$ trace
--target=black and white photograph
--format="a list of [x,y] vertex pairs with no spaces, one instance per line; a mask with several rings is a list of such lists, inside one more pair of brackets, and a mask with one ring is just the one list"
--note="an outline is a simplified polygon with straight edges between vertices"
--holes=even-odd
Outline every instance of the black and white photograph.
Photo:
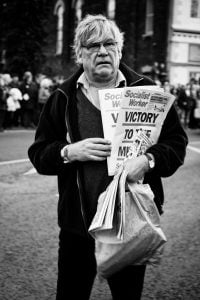
[[200,300],[200,92],[200,0],[0,0],[0,300]]

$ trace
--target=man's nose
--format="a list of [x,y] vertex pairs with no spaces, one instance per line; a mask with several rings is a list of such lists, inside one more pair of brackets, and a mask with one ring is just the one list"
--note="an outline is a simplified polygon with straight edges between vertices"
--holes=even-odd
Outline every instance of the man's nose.
[[101,43],[99,49],[98,54],[103,55],[107,55],[108,53],[108,52],[104,45],[102,44]]

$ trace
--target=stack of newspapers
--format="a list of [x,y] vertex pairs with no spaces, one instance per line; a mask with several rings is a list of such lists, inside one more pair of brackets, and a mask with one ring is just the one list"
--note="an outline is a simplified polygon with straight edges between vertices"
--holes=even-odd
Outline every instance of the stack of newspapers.
[[[122,226],[124,218],[122,211],[124,211],[123,207],[122,207],[124,203],[122,198],[117,197],[118,187],[120,177],[121,173],[119,172],[113,179],[107,188],[100,196],[98,200],[98,204],[96,213],[90,226],[89,231],[94,238],[96,238],[102,242],[108,242],[117,243],[123,239],[123,226]],[[115,213],[115,218],[113,217]],[[118,198],[118,201],[115,199]]]
[[157,86],[140,86],[136,87],[127,87],[115,89],[111,89],[99,90],[99,94],[101,113],[104,133],[104,137],[112,142],[112,148],[110,157],[107,158],[108,174],[110,176],[115,175],[118,171],[124,160],[125,159],[130,156],[135,157],[145,152],[147,148],[156,143],[159,137],[162,126],[166,116],[175,99],[175,96],[166,92],[161,88]]

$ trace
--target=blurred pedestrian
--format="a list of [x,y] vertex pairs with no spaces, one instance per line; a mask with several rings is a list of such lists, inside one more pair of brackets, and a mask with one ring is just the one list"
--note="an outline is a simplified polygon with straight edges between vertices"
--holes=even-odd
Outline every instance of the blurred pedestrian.
[[38,102],[39,114],[40,114],[43,108],[43,107],[47,100],[50,96],[52,92],[53,88],[53,82],[51,78],[45,77],[43,78],[42,78],[39,84]]
[[7,108],[6,99],[6,93],[4,88],[5,86],[4,80],[2,74],[0,74],[0,131],[1,133],[4,129],[4,125],[6,113]]
[[5,73],[1,76],[3,76],[4,84],[6,87],[7,88],[8,86],[9,88],[12,81],[12,78],[10,74],[9,73]]
[[35,128],[37,121],[37,115],[38,95],[38,87],[36,83],[37,82],[34,82],[32,73],[30,71],[26,71],[24,74],[22,82],[20,86],[20,89],[22,93],[21,109],[21,113],[22,125],[26,128]]
[[[108,176],[106,159],[111,153],[111,142],[103,138],[103,132],[98,91],[100,89],[116,88],[125,86],[152,85],[152,80],[138,74],[120,62],[122,56],[123,36],[114,22],[101,15],[88,15],[79,24],[75,33],[74,48],[80,69],[62,84],[50,97],[44,107],[36,133],[35,141],[28,150],[29,158],[39,173],[58,176],[59,201],[58,206],[58,222],[60,227],[58,267],[57,300],[76,299],[89,299],[96,273],[95,246],[94,240],[88,233],[88,229],[96,212],[98,197],[106,188],[113,178]],[[155,202],[161,214],[162,211],[163,193],[161,177],[171,176],[184,161],[187,142],[187,137],[179,121],[175,108],[173,106],[167,116],[162,129],[158,143],[148,149],[148,153],[127,161],[124,166],[128,174],[127,180],[136,182],[145,176],[144,182],[149,183],[155,195]],[[108,283],[112,293],[113,299],[141,299],[145,270],[145,265],[140,266],[128,266],[117,273],[108,278]]]
[[9,91],[8,96],[6,100],[7,105],[6,120],[6,128],[11,128],[15,125],[16,125],[17,120],[16,119],[18,115],[19,117],[19,113],[18,113],[21,107],[20,102],[22,99],[22,95],[21,91],[17,88],[11,88]]
[[197,106],[197,88],[193,85],[191,83],[188,95],[190,106],[189,118],[188,122],[188,126],[190,129],[194,129],[197,128],[198,124],[194,114],[195,112],[195,110]]
[[[17,104],[19,104],[17,109],[15,110],[13,118],[13,125],[17,127],[22,125],[22,121],[21,116],[22,115],[21,110],[21,106],[20,102]],[[15,88],[19,90],[21,94],[20,87],[20,83],[21,85],[20,81],[19,76],[17,73],[13,73],[12,76],[12,80],[9,86],[11,87],[9,88]],[[21,101],[22,100],[20,96],[20,99],[18,101]]]
[[10,87],[13,88],[19,88],[20,86],[20,84],[19,75],[18,75],[14,73],[11,78],[12,79],[10,83]]
[[180,110],[180,119],[184,127],[187,128],[188,126],[190,111],[190,99],[189,95],[190,93],[188,89],[188,86],[181,85],[177,92],[177,103]]

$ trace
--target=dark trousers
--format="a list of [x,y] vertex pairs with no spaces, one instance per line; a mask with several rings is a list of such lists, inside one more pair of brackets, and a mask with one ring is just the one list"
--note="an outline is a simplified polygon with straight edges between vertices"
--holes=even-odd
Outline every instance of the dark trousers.
[[[77,300],[75,299],[89,300],[96,273],[96,262],[94,253],[95,249],[94,240],[91,238],[85,238],[68,232],[61,229],[59,237],[58,277],[57,286],[57,295],[56,300]],[[107,280],[114,300],[139,300],[141,297],[145,272],[145,266],[129,266],[112,276]]]

